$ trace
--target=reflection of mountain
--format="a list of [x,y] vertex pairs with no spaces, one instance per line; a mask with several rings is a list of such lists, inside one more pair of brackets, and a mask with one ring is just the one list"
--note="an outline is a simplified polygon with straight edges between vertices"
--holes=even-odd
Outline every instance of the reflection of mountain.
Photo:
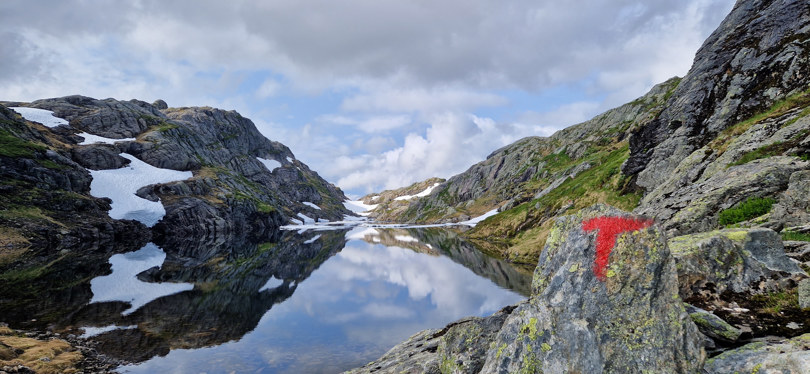
[[435,255],[444,255],[471,270],[478,275],[490,279],[502,288],[510,289],[527,297],[531,291],[532,270],[520,267],[505,261],[488,256],[478,249],[471,243],[458,236],[456,232],[445,228],[377,229],[375,233],[368,231],[361,237],[367,242],[407,248],[417,252]]
[[[99,342],[98,350],[108,356],[138,363],[157,355],[166,355],[171,349],[207,347],[238,339],[255,328],[263,315],[275,305],[290,297],[299,283],[305,279],[325,261],[344,247],[344,231],[322,232],[319,239],[305,245],[306,237],[293,233],[279,234],[272,242],[259,244],[237,239],[215,243],[178,242],[162,243],[167,258],[161,267],[154,267],[139,274],[138,278],[150,286],[158,282],[194,283],[194,289],[158,298],[127,314],[130,304],[122,301],[110,301],[87,304],[91,298],[89,282],[93,276],[100,276],[102,272],[87,274],[73,282],[81,282],[80,290],[49,301],[55,304],[42,307],[48,311],[48,323],[56,330],[75,331],[83,327],[125,326],[132,327],[103,332],[93,338]],[[99,263],[105,263],[104,257],[94,259]],[[13,309],[21,313],[29,308]]]
[[133,240],[114,244],[110,243],[100,246],[96,243],[79,243],[74,247],[58,250],[30,250],[27,254],[4,267],[0,274],[0,320],[15,328],[37,329],[41,330],[58,323],[70,313],[80,308],[91,300],[92,295],[89,280],[110,273],[110,266],[106,261],[113,253],[135,251],[146,243]]

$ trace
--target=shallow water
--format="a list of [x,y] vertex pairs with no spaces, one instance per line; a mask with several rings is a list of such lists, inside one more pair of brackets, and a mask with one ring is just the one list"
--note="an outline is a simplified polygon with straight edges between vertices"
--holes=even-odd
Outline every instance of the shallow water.
[[406,229],[379,229],[363,228],[350,231],[286,232],[268,243],[238,242],[151,244],[141,250],[107,257],[109,269],[59,292],[52,304],[37,307],[47,310],[38,322],[58,331],[90,336],[99,342],[98,350],[110,356],[136,363],[119,369],[128,373],[170,372],[175,373],[333,373],[363,365],[420,330],[441,327],[464,316],[485,316],[525,298],[531,285],[531,272],[485,255],[446,228]]

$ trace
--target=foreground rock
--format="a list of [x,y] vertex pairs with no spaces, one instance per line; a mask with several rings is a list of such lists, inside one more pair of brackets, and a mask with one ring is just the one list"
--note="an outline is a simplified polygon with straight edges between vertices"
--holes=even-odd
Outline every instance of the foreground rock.
[[792,339],[773,342],[755,342],[736,349],[725,352],[707,361],[703,371],[708,374],[747,373],[763,373],[802,374],[807,373],[810,366],[810,333]]
[[528,372],[559,373],[615,373],[648,372],[687,373],[698,371],[705,357],[700,334],[679,300],[675,267],[661,228],[642,217],[632,216],[605,205],[598,205],[556,220],[535,272],[532,297],[526,302],[503,310],[490,317],[465,319],[441,329],[423,332],[391,350],[383,358],[355,371],[388,373],[409,372],[504,373]]

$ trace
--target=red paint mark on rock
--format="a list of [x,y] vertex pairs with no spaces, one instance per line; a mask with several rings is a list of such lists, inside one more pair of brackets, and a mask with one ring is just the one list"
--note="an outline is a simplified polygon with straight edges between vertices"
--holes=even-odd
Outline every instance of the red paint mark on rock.
[[623,217],[612,217],[602,216],[583,221],[582,230],[587,231],[598,230],[596,237],[596,256],[594,266],[594,273],[598,279],[604,281],[606,277],[606,268],[608,264],[609,256],[615,246],[618,235],[625,232],[636,231],[650,226],[654,222],[651,220]]

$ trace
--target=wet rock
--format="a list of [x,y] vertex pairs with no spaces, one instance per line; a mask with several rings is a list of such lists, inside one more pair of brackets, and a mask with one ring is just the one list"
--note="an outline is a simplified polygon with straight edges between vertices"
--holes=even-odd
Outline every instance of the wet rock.
[[677,237],[669,240],[669,246],[675,258],[681,297],[687,300],[698,300],[710,304],[722,299],[722,294],[727,291],[739,294],[761,294],[795,287],[796,282],[807,277],[804,271],[794,262],[786,256],[780,236],[771,229],[727,229]]
[[805,374],[810,366],[810,333],[792,339],[773,342],[762,341],[751,343],[736,349],[725,352],[707,361],[704,367],[704,372],[708,374],[749,373],[768,373]]
[[705,310],[687,304],[686,309],[692,320],[696,325],[701,333],[712,339],[721,341],[727,343],[732,343],[737,341],[742,333],[742,331],[732,326],[714,314]]

